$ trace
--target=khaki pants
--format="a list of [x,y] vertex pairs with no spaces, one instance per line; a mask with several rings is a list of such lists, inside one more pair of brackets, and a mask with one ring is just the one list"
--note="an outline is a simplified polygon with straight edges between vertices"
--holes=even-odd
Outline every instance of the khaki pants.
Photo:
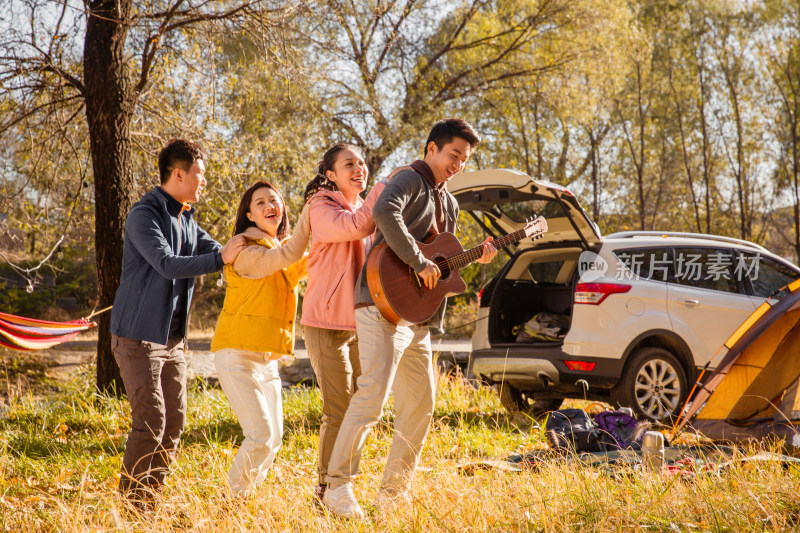
[[319,483],[326,483],[329,461],[344,416],[356,387],[356,380],[360,374],[359,354],[355,331],[326,329],[309,326],[304,326],[304,338],[310,361],[317,378],[323,400],[322,413],[322,421],[319,438],[319,462],[318,467]]
[[361,454],[369,430],[376,425],[391,391],[394,396],[395,416],[393,440],[384,472],[381,489],[388,492],[397,493],[407,489],[417,464],[432,418],[435,400],[435,389],[429,330],[427,326],[402,327],[393,325],[382,316],[374,305],[355,310],[362,375],[357,379],[358,389],[351,399],[330,458],[327,480],[332,488],[352,481],[357,472]]
[[157,490],[163,483],[174,457],[185,425],[186,411],[186,361],[184,355],[184,341],[179,338],[170,338],[167,345],[160,344],[112,335],[112,349],[124,383],[132,413],[132,426],[126,443],[119,486],[120,492],[127,493],[147,488]]
[[237,349],[223,349],[215,352],[215,366],[221,386],[238,418],[245,437],[235,457],[228,476],[228,482],[231,493],[242,497],[263,482],[272,464],[281,445],[283,432],[282,399],[281,395],[282,385],[278,370],[278,360],[267,360],[270,354]]

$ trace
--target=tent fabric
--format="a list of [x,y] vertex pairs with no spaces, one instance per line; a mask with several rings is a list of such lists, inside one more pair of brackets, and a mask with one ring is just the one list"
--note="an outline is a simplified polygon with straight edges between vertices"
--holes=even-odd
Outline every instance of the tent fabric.
[[794,446],[800,424],[800,397],[797,392],[800,379],[800,279],[781,290],[781,300],[764,302],[725,343],[727,353],[719,365],[695,396],[690,407],[681,417],[676,425],[676,431],[684,427],[695,414],[694,429],[713,439],[741,441],[766,437],[772,435],[791,440]]
[[65,322],[54,322],[27,318],[0,312],[0,345],[11,349],[29,351],[49,348],[59,344],[73,339],[81,332],[95,326],[95,322],[84,319]]
[[773,438],[781,440],[795,448],[800,447],[800,427],[796,423],[784,422],[766,421],[744,426],[735,425],[721,420],[696,420],[691,426],[693,430],[713,440],[735,442],[743,442]]
[[735,420],[773,416],[777,407],[770,402],[780,403],[780,396],[800,375],[800,330],[800,308],[783,316],[771,325],[768,332],[753,340],[730,367],[725,378],[725,386],[717,389],[717,393],[709,397],[702,414],[702,418],[727,418]]
[[791,420],[800,419],[800,380],[798,380],[787,390],[778,412],[776,414],[776,418],[786,419]]

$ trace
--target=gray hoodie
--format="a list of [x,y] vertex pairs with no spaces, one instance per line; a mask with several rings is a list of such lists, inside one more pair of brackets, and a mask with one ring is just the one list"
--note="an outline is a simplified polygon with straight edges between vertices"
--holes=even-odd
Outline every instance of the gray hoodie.
[[[377,228],[373,241],[372,250],[384,240],[399,258],[419,273],[427,266],[428,262],[419,249],[415,241],[423,241],[434,223],[435,209],[435,193],[432,188],[422,176],[413,170],[404,170],[396,174],[388,183],[376,202],[372,213]],[[455,199],[448,191],[445,196],[445,228],[447,232],[455,233],[456,225],[459,209]],[[355,292],[355,304],[366,303],[374,303],[368,288],[365,263],[357,280]],[[427,324],[436,330],[441,331],[446,301],[443,302],[438,311]]]

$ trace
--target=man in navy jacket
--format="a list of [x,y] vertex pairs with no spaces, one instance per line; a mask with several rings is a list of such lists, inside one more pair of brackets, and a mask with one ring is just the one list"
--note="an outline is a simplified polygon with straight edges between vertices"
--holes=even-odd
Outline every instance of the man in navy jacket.
[[125,224],[122,273],[111,316],[112,347],[132,409],[132,426],[126,445],[119,488],[122,493],[138,504],[145,505],[151,501],[165,479],[185,425],[186,403],[186,363],[184,352],[188,316],[195,276],[218,271],[233,261],[245,244],[243,236],[234,237],[223,247],[198,226],[192,217],[194,210],[189,204],[197,202],[206,184],[204,154],[201,147],[187,140],[174,139],[159,154],[160,186],[147,193],[131,209]]

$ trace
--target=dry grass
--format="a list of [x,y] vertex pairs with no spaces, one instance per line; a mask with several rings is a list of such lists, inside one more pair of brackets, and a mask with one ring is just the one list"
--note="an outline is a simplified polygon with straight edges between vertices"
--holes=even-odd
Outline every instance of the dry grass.
[[638,469],[618,467],[591,468],[559,463],[517,473],[498,470],[480,470],[473,476],[459,474],[458,465],[484,459],[501,459],[510,454],[545,445],[538,429],[511,425],[491,390],[474,390],[460,380],[442,380],[434,423],[412,491],[413,505],[382,517],[371,505],[391,437],[391,410],[369,438],[355,492],[368,511],[365,521],[340,520],[316,508],[311,502],[321,404],[317,390],[298,388],[286,392],[284,445],[269,480],[248,500],[232,503],[223,501],[221,488],[241,434],[226,399],[219,390],[193,389],[190,398],[189,424],[174,473],[170,477],[160,506],[152,513],[142,515],[129,510],[114,492],[128,421],[128,402],[92,396],[89,375],[82,376],[48,397],[11,393],[0,419],[0,531],[159,531],[174,530],[221,531],[606,531],[788,531],[800,528],[800,472],[777,464],[739,464],[723,471],[712,471],[683,479],[642,474]]

